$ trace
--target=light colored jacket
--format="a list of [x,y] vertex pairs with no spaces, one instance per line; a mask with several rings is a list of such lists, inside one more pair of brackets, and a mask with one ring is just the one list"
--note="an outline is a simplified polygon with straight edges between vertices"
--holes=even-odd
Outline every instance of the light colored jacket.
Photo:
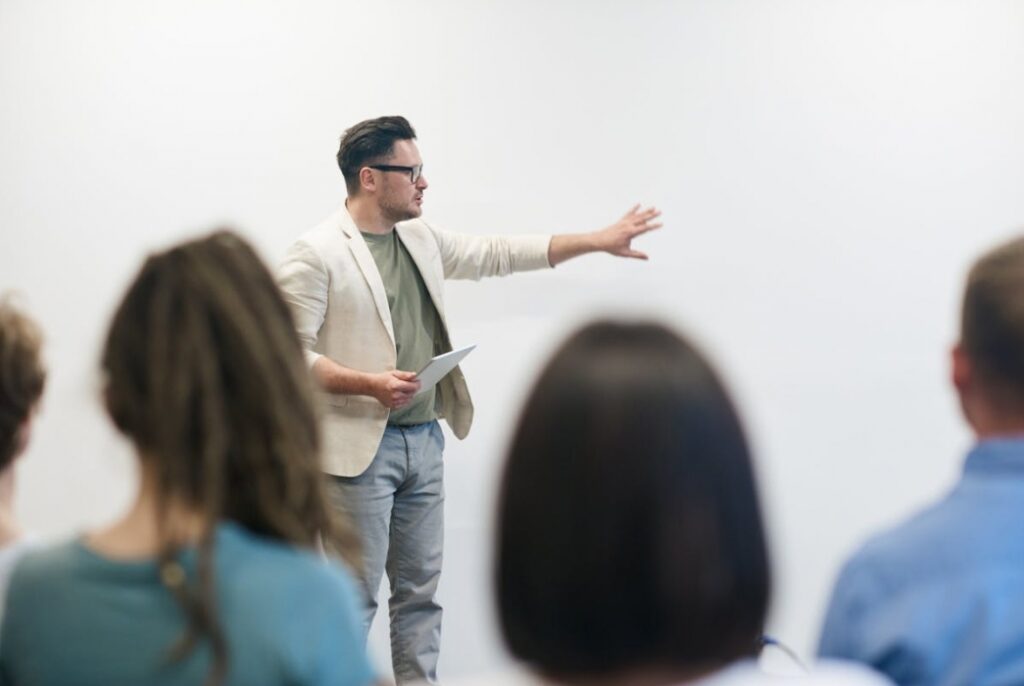
[[[278,271],[278,282],[290,307],[310,368],[322,354],[344,366],[369,373],[395,370],[397,358],[393,327],[384,284],[369,249],[344,205],[325,221],[301,236],[291,247]],[[451,349],[443,301],[443,279],[474,279],[548,267],[549,236],[477,236],[441,231],[418,219],[398,224],[395,229],[417,267],[439,316],[445,350]],[[322,393],[325,409],[323,416],[324,471],[341,476],[357,476],[371,464],[385,429],[389,410],[371,396]],[[456,437],[463,438],[468,434],[473,418],[473,406],[463,374],[458,366],[438,384],[439,416],[445,419]]]

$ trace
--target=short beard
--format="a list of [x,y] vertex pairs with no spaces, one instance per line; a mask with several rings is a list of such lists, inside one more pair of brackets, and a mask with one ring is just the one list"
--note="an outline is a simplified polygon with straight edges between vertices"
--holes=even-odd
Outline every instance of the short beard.
[[415,212],[411,211],[407,206],[399,206],[388,203],[380,203],[380,209],[389,222],[396,223],[420,217],[422,212],[418,206]]

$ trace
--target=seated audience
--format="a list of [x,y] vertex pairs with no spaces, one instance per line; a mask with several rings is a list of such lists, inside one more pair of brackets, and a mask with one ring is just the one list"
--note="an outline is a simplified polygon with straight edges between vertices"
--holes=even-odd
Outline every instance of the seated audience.
[[951,354],[951,377],[964,417],[977,440],[967,456],[959,482],[942,498],[897,527],[873,538],[854,555],[839,575],[826,616],[819,648],[820,655],[848,658],[869,664],[902,685],[970,685],[1024,684],[1024,505],[1024,237],[985,253],[969,272],[963,299],[959,340]]
[[[530,394],[512,442],[501,487],[496,562],[496,580],[500,621],[508,647],[527,670],[496,681],[500,683],[621,686],[782,684],[792,680],[767,676],[756,666],[770,594],[770,568],[759,501],[746,438],[730,397],[703,356],[686,341],[657,324],[596,323],[573,335],[550,361]],[[874,686],[888,682],[857,666],[832,664],[792,679],[793,683]]]
[[114,316],[102,355],[106,405],[113,423],[133,442],[138,460],[141,484],[134,504],[120,521],[58,547],[27,553],[12,575],[0,646],[0,682],[49,686],[329,684],[360,686],[376,680],[364,652],[354,585],[345,570],[320,558],[314,551],[321,536],[343,551],[352,550],[352,535],[333,518],[325,496],[318,456],[318,429],[311,384],[289,312],[271,277],[248,244],[232,233],[220,232],[152,256],[145,263]]
[[41,335],[36,325],[5,298],[0,301],[0,616],[10,574],[15,563],[31,545],[31,541],[24,533],[14,513],[15,462],[27,447],[31,432],[33,417],[44,387],[46,374],[40,357]]

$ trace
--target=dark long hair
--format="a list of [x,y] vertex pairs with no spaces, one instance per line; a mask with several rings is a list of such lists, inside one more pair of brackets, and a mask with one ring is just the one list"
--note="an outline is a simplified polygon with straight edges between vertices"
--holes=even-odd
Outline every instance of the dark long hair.
[[[258,534],[305,547],[314,547],[320,535],[355,563],[356,539],[351,529],[334,519],[326,497],[319,459],[319,432],[310,379],[290,314],[271,276],[248,243],[232,232],[220,231],[149,257],[114,315],[102,356],[108,411],[116,426],[134,442],[143,467],[155,482],[161,534],[161,578],[181,604],[187,618],[187,630],[171,654],[174,659],[185,657],[200,640],[209,640],[214,658],[207,683],[221,683],[227,670],[227,647],[215,610],[212,561],[212,535],[218,520],[230,519]],[[167,513],[176,506],[199,513],[205,525],[198,552],[198,581],[189,583],[174,562],[183,542],[169,529]]]
[[496,572],[499,613],[504,636],[513,654],[547,675],[571,681],[637,669],[707,670],[754,653],[764,623],[770,588],[769,561],[747,441],[732,403],[712,368],[692,345],[661,325],[598,322],[571,336],[546,366],[528,398],[509,450],[500,495]]

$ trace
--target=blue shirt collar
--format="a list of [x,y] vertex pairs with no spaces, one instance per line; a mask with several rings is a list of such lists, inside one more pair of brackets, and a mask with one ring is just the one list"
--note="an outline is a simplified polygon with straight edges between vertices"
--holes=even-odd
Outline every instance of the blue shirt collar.
[[1001,473],[1024,474],[1024,435],[1016,435],[982,440],[975,445],[968,454],[964,466],[964,473]]

